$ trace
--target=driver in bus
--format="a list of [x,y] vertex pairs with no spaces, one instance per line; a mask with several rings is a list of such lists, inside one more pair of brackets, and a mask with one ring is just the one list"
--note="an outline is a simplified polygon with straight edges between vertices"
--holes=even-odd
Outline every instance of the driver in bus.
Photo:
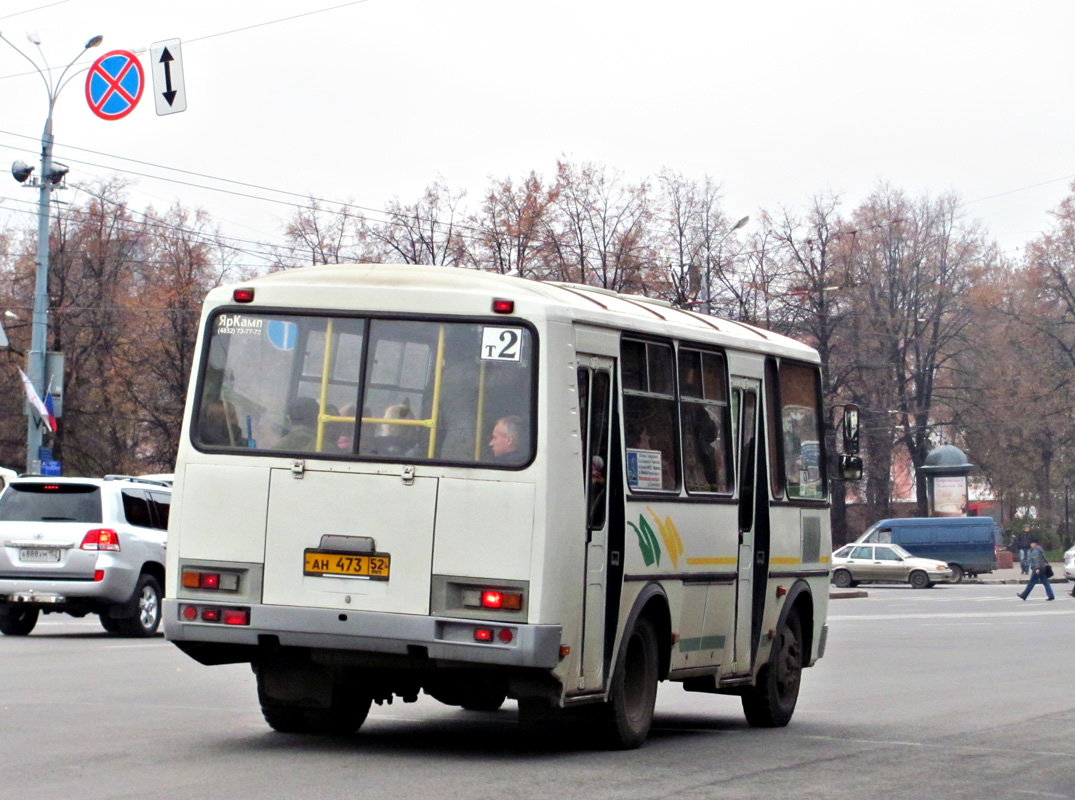
[[493,455],[494,462],[506,464],[519,464],[524,462],[528,455],[528,448],[526,442],[526,430],[522,419],[517,416],[507,416],[498,420],[494,426],[489,444]]

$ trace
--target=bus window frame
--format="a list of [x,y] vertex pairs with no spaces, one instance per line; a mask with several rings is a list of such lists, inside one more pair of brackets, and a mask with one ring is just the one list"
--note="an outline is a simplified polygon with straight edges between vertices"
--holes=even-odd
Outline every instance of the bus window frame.
[[[735,447],[732,421],[731,380],[730,369],[727,352],[723,349],[684,340],[676,340],[676,396],[677,422],[679,426],[679,457],[681,464],[681,486],[687,497],[699,500],[730,500],[734,497],[736,482]],[[725,454],[725,469],[728,476],[726,489],[708,491],[689,488],[686,478],[687,467],[684,444],[685,429],[683,425],[682,412],[684,399],[679,380],[680,370],[680,354],[683,350],[718,357],[722,362],[724,398],[723,402],[709,401],[704,398],[690,398],[686,401],[700,406],[715,405],[724,408],[722,437],[727,446]]]
[[[196,389],[190,420],[183,432],[194,451],[210,456],[241,456],[329,461],[351,463],[399,463],[403,460],[396,456],[337,452],[297,452],[228,445],[206,445],[194,436],[202,414],[203,388],[211,354],[215,320],[226,314],[269,317],[308,317],[327,320],[350,319],[361,321],[363,329],[362,360],[356,396],[356,411],[360,408],[358,403],[365,400],[365,375],[368,365],[370,330],[373,321],[389,321],[479,325],[526,328],[530,336],[529,439],[530,445],[527,459],[517,464],[498,463],[490,460],[422,459],[416,462],[422,465],[508,471],[519,471],[529,468],[538,458],[538,401],[540,390],[541,343],[536,326],[529,320],[514,316],[458,315],[439,315],[375,311],[363,312],[351,309],[221,304],[208,314],[200,334],[200,359],[194,385]],[[486,433],[479,431],[476,437],[478,446],[483,449],[487,446]],[[356,433],[363,419],[359,412],[355,418]],[[293,369],[302,370],[301,359],[297,359]]]
[[[624,485],[629,497],[674,499],[682,496],[683,490],[680,423],[678,403],[678,359],[677,350],[678,340],[653,336],[635,331],[621,330],[619,351],[617,358],[618,379],[612,383],[618,390],[617,401],[620,405],[620,418],[623,431],[622,446],[622,455],[624,467]],[[672,402],[672,423],[671,442],[673,450],[672,459],[676,486],[668,489],[643,489],[630,486],[626,474],[628,449],[627,442],[628,416],[626,406],[628,396]],[[626,388],[624,377],[624,364],[628,361],[624,356],[624,341],[646,345],[655,345],[668,348],[671,354],[670,375],[672,392],[670,396],[655,392]]]
[[[771,419],[768,434],[776,440],[770,446],[770,498],[772,502],[788,505],[800,505],[812,507],[824,506],[830,503],[830,483],[828,475],[824,408],[819,364],[792,358],[769,356],[766,360],[766,384],[771,385],[766,391],[766,409]],[[780,371],[784,364],[792,365],[809,370],[813,377],[815,412],[817,416],[819,472],[821,487],[820,495],[816,497],[790,496],[786,473],[783,416],[784,407]],[[778,495],[775,490],[774,477],[778,472],[781,489]],[[770,409],[768,400],[771,396],[773,401]],[[770,382],[770,365],[773,380]]]

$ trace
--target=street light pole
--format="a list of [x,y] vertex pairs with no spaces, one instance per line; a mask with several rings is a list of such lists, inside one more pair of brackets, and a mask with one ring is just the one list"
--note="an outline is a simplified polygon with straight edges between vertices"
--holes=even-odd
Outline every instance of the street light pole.
[[[704,309],[706,315],[711,315],[711,266],[707,259],[705,274],[705,296]],[[717,243],[713,250],[718,250],[723,243],[732,233],[746,225],[750,220],[749,215],[741,218],[736,222],[734,226],[725,233]]]
[[[66,167],[61,172],[54,169],[52,158],[53,136],[53,113],[56,101],[61,91],[74,76],[65,81],[68,70],[88,49],[98,46],[104,38],[99,35],[92,37],[75,57],[65,66],[56,82],[31,58],[0,33],[0,38],[33,65],[45,84],[48,95],[48,112],[41,140],[41,169],[38,180],[39,194],[37,254],[30,351],[28,355],[27,372],[33,386],[40,397],[44,397],[47,389],[45,385],[47,356],[50,199],[52,188],[66,175]],[[26,472],[40,472],[39,464],[42,435],[33,414],[29,412],[27,422],[27,449]],[[29,40],[40,48],[40,40],[35,37]],[[42,60],[48,70],[48,64],[42,53]]]

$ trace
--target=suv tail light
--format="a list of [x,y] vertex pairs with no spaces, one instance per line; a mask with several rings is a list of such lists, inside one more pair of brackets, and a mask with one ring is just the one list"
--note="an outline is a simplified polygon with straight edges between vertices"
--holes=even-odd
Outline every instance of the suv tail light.
[[81,550],[100,551],[111,551],[118,552],[121,550],[119,538],[117,532],[111,529],[103,528],[88,531],[85,535],[80,546]]

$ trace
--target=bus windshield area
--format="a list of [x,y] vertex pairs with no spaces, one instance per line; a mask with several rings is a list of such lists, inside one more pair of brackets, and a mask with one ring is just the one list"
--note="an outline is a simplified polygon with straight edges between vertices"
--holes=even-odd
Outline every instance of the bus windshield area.
[[203,450],[236,449],[305,455],[520,466],[532,460],[534,345],[530,331],[522,325],[226,312],[211,318],[208,333],[208,358],[201,371],[192,435],[194,444]]

